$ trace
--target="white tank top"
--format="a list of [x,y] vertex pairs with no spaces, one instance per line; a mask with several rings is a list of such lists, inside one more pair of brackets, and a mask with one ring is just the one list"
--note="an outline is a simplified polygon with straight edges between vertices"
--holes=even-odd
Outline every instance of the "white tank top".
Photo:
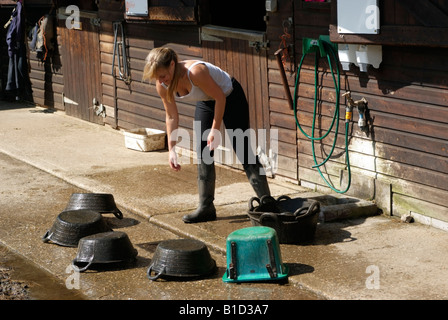
[[189,66],[187,74],[189,79],[192,86],[191,90],[188,94],[183,96],[175,95],[176,98],[185,101],[189,102],[208,101],[213,99],[206,94],[198,87],[194,85],[190,78],[190,71],[194,66],[198,64],[202,64],[206,65],[212,78],[218,85],[222,90],[227,97],[231,93],[233,89],[232,82],[231,78],[229,74],[218,67],[210,63],[202,61],[198,61]]

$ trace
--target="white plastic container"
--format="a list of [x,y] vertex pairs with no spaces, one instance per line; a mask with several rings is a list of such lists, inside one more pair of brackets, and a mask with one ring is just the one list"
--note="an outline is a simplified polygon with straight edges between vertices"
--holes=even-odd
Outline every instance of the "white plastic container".
[[125,141],[125,146],[129,149],[145,152],[151,151],[160,150],[165,148],[165,141],[166,133],[160,130],[147,128],[138,128],[128,131],[124,131]]

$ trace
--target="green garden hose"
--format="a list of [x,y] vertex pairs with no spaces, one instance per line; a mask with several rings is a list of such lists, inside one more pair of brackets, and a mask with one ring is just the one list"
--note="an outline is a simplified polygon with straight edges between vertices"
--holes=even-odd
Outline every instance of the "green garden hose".
[[[339,100],[340,94],[340,75],[338,63],[338,60],[332,46],[323,41],[318,40],[319,50],[314,49],[308,50],[304,48],[302,57],[297,72],[293,104],[294,112],[296,123],[301,132],[312,142],[312,148],[313,158],[315,165],[312,167],[317,169],[320,175],[326,184],[334,191],[341,194],[345,193],[350,189],[351,183],[351,170],[349,158],[348,139],[349,126],[351,119],[351,111],[347,111],[346,115],[345,132],[345,141],[346,163],[348,174],[348,184],[345,190],[339,190],[332,186],[324,176],[320,168],[322,166],[332,157],[336,144],[339,127],[339,110],[340,104]],[[319,137],[315,137],[314,133],[317,114],[318,86],[318,75],[319,53],[323,56],[324,52],[328,61],[336,91],[336,103],[335,110],[331,126],[323,136]],[[302,128],[299,122],[297,112],[298,87],[301,69],[306,55],[313,51],[315,52],[315,84],[314,107],[313,115],[312,132],[311,136],[306,133]],[[314,142],[316,141],[320,141],[327,137],[333,128],[336,122],[334,141],[331,150],[326,159],[321,163],[319,165],[316,158]],[[337,64],[337,81],[334,73],[329,52],[330,52]]]

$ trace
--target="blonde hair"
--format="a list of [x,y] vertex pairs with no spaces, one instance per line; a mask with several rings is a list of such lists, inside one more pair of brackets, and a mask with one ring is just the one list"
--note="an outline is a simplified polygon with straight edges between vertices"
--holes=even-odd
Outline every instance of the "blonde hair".
[[156,78],[158,70],[162,68],[168,69],[172,61],[175,61],[175,66],[173,78],[168,88],[167,100],[171,102],[180,77],[180,71],[178,65],[178,57],[175,51],[170,48],[163,47],[161,48],[156,48],[152,49],[146,58],[146,63],[143,72],[143,76],[142,81],[147,80],[149,81]]

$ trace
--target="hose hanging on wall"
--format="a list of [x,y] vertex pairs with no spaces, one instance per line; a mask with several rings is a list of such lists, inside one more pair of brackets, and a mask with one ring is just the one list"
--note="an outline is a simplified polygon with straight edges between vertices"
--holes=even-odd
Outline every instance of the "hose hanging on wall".
[[[126,42],[124,30],[123,25],[121,21],[113,21],[114,39],[113,59],[112,64],[112,74],[115,78],[116,75],[115,72],[115,57],[117,54],[118,68],[118,72],[119,78],[125,82],[126,84],[130,84],[131,80],[128,64],[128,60],[126,50]],[[118,40],[118,36],[120,33],[121,41]]]
[[[324,176],[320,168],[322,166],[332,157],[335,149],[339,127],[339,113],[340,81],[340,77],[338,61],[335,51],[330,43],[321,38],[318,40],[303,38],[303,54],[297,72],[295,87],[293,106],[296,123],[301,132],[312,142],[312,148],[313,158],[315,165],[312,167],[317,169],[324,182],[334,191],[341,194],[345,193],[350,189],[351,183],[351,170],[349,158],[348,141],[348,134],[352,111],[348,107],[346,114],[345,139],[346,164],[348,172],[348,184],[345,190],[339,190],[332,186]],[[326,133],[320,137],[315,137],[314,133],[317,114],[318,86],[318,71],[319,55],[322,57],[326,57],[329,64],[335,88],[336,96],[336,104],[332,124]],[[312,128],[312,134],[308,135],[301,126],[298,119],[297,110],[298,89],[300,74],[304,60],[307,54],[313,52],[315,53],[315,68],[314,73],[315,83],[314,106]],[[336,124],[334,141],[330,152],[325,160],[319,164],[318,163],[316,158],[314,142],[323,140],[325,138],[329,135],[335,124]],[[337,81],[334,73],[330,55],[331,55],[336,63],[337,75]]]
[[[117,54],[118,62],[118,71],[119,79],[123,80],[128,86],[130,84],[131,80],[128,64],[128,59],[126,51],[126,42],[124,30],[123,25],[121,21],[114,21],[113,24],[114,38],[113,51],[112,70],[112,74],[114,82],[114,112],[115,124],[114,128],[117,129],[118,127],[118,106],[117,87],[116,83],[117,79],[115,67],[115,57]],[[120,32],[121,42],[117,39]]]

